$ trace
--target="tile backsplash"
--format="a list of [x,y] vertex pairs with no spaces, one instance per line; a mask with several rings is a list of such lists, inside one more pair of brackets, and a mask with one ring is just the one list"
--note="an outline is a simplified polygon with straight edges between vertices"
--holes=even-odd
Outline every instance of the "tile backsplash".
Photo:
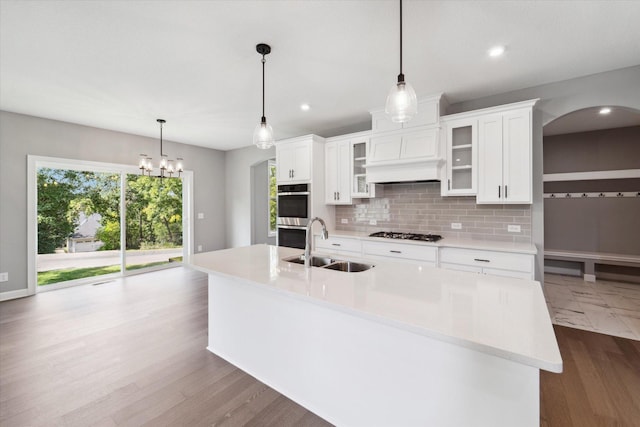
[[[354,231],[370,233],[381,231],[428,233],[440,234],[445,237],[492,240],[525,243],[531,243],[531,205],[477,205],[475,197],[441,197],[439,182],[426,182],[422,183],[409,183],[383,184],[382,196],[372,199],[354,199],[354,204],[349,206],[336,206],[336,231]],[[512,224],[521,226],[521,233],[507,232],[507,226]],[[451,229],[451,223],[460,223],[462,228],[457,230]],[[342,224],[341,219],[347,219],[349,224]],[[375,225],[370,224],[375,219]]]

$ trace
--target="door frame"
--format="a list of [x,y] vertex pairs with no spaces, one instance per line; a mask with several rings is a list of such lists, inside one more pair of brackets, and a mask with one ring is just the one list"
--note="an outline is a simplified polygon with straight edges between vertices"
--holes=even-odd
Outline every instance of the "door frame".
[[[32,155],[27,155],[27,259],[28,295],[33,295],[37,292],[99,282],[111,279],[143,273],[170,267],[162,266],[130,271],[126,271],[126,207],[124,203],[120,203],[121,230],[120,245],[122,249],[120,255],[121,272],[88,278],[79,279],[52,285],[46,289],[39,289],[37,285],[37,267],[36,269],[38,240],[37,209],[37,170],[42,167],[116,174],[120,174],[120,193],[121,201],[125,200],[126,174],[139,174],[140,172],[137,166],[91,161]],[[183,186],[182,191],[182,225],[183,235],[182,254],[184,263],[189,263],[193,254],[193,171],[187,170],[182,173]]]

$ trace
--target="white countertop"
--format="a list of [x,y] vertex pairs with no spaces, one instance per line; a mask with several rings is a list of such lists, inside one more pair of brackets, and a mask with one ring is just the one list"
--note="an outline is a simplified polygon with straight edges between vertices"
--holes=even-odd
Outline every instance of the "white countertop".
[[537,255],[537,250],[534,244],[530,243],[519,243],[496,241],[445,237],[437,242],[430,242],[374,237],[370,237],[369,233],[348,231],[333,231],[328,233],[330,237],[341,237],[372,241],[379,241],[389,243],[395,243],[412,244],[439,247],[449,247],[471,249],[486,250],[515,253],[530,254]]
[[355,273],[340,272],[314,267],[306,270],[303,265],[286,262],[281,259],[303,253],[300,249],[260,245],[197,254],[193,256],[191,266],[201,271],[235,278],[257,286],[264,286],[292,297],[327,306],[348,313],[401,328],[414,333],[434,338],[552,372],[562,372],[562,361],[541,287],[538,282],[447,270],[387,261],[374,261],[375,267],[367,271]]

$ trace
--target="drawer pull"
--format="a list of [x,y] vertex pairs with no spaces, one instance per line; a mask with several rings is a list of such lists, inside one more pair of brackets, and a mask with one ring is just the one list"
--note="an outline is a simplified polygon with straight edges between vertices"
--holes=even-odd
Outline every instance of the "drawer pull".
[[391,253],[401,254],[403,252],[396,250],[390,250]]
[[332,246],[338,246],[338,247],[342,245],[337,243],[332,243]]
[[489,263],[490,261],[491,260],[483,259],[475,258],[474,261],[482,262],[486,262]]

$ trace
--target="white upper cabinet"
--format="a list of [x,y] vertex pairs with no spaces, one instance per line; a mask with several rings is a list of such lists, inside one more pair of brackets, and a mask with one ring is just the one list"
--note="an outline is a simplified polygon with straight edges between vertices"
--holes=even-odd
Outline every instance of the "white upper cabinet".
[[369,139],[368,137],[355,138],[351,140],[351,198],[371,198],[376,196],[376,185],[367,183],[366,176],[366,162]]
[[311,140],[296,140],[296,141],[276,143],[277,175],[277,183],[292,183],[309,181],[311,178],[311,170],[312,154]]
[[[531,101],[525,108],[521,108],[506,110],[493,114],[481,115],[478,120],[478,180],[477,203],[522,204],[532,204],[532,108],[535,101]],[[519,103],[520,106],[527,103]]]
[[446,167],[446,180],[443,176],[442,183],[441,192],[443,196],[454,195],[476,195],[477,191],[477,145],[478,123],[477,118],[465,118],[467,119],[448,120],[443,120],[443,130],[446,140],[446,154],[447,158]]
[[330,204],[351,204],[351,194],[350,190],[351,180],[351,142],[349,138],[344,140],[336,140],[325,143],[325,203]]

